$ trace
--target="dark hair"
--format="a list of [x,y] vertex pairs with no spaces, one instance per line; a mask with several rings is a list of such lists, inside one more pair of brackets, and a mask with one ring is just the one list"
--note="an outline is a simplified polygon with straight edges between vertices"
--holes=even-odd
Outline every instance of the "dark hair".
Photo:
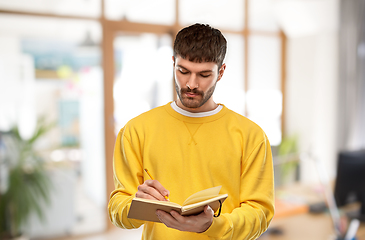
[[217,63],[219,69],[223,62],[226,52],[227,44],[226,40],[222,34],[218,29],[213,28],[206,24],[199,24],[197,23],[187,27],[180,30],[176,36],[174,43],[174,47],[173,52],[175,58],[179,56],[190,61],[197,62],[213,62]]

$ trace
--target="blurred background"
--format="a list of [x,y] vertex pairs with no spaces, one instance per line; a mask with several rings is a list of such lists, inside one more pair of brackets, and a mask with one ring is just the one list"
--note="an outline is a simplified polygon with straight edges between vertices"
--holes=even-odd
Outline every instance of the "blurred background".
[[[107,218],[107,206],[109,194],[114,188],[112,176],[112,160],[115,137],[121,127],[130,119],[143,112],[176,99],[174,91],[171,56],[174,37],[181,28],[197,22],[206,23],[221,30],[228,42],[225,74],[214,95],[216,101],[258,123],[268,135],[274,154],[277,215],[273,220],[272,229],[263,235],[261,239],[334,239],[339,216],[346,230],[350,218],[345,210],[336,210],[333,199],[340,207],[354,201],[357,212],[365,198],[364,162],[365,134],[365,1],[357,0],[132,0],[0,0],[0,222],[1,238],[17,235],[32,239],[140,239],[141,229],[129,231],[114,228]],[[342,159],[354,159],[358,165],[348,173],[340,173],[338,166]],[[365,226],[361,223],[357,239],[365,239],[361,231]],[[338,186],[341,182],[345,189],[354,189],[350,192],[343,192]],[[356,179],[348,186],[345,180],[351,177]],[[345,174],[340,181],[339,174]],[[297,235],[289,238],[290,233]]]

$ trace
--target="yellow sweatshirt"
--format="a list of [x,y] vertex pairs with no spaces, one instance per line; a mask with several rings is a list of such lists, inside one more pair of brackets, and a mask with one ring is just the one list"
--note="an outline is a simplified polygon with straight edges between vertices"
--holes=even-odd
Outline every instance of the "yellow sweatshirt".
[[[246,118],[230,110],[224,106],[219,112],[211,116],[195,118],[185,116],[173,110],[170,103],[151,110],[129,121],[117,136],[114,153],[114,175],[115,189],[111,194],[108,209],[110,218],[114,225],[125,229],[137,228],[144,224],[142,240],[161,240],[165,239],[178,240],[219,239],[256,239],[266,230],[274,214],[274,191],[272,158],[270,144],[265,134],[260,127]],[[213,219],[212,225],[203,233],[182,232],[177,230],[168,228],[162,223],[146,222],[127,218],[131,201],[137,191],[138,186],[150,178],[143,169],[148,169],[155,179],[159,181],[170,193],[169,200],[181,204],[190,195],[201,190],[212,187],[222,185],[221,193],[227,193],[229,196],[223,204],[222,213],[219,217]]]

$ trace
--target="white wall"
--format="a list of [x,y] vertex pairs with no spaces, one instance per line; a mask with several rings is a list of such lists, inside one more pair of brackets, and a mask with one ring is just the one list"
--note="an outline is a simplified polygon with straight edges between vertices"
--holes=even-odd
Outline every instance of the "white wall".
[[100,68],[94,67],[89,69],[89,71],[80,75],[80,79],[83,91],[83,94],[80,99],[80,130],[81,146],[83,157],[83,161],[81,161],[81,167],[83,182],[83,186],[87,195],[100,207],[105,207],[106,203],[105,192],[106,192],[105,185],[106,187],[105,165],[104,161],[105,151],[103,143],[104,141],[104,134],[103,130],[100,126],[104,126],[103,110],[104,112],[103,101],[103,92],[102,69]]
[[[313,8],[313,11],[309,19],[314,19],[316,24],[312,29],[306,28],[302,33],[296,30],[295,34],[291,34],[288,28],[284,29],[288,37],[287,54],[287,93],[286,104],[287,108],[286,125],[287,134],[299,134],[299,148],[300,152],[308,152],[308,151],[324,163],[330,179],[334,178],[335,174],[337,155],[337,144],[336,140],[337,136],[337,125],[338,79],[338,13],[339,1],[335,0],[323,0],[321,1],[314,1],[318,4],[314,6],[312,0],[307,10]],[[311,161],[301,162],[301,178],[303,182],[312,182],[318,180],[318,175],[314,163]],[[289,24],[295,25],[295,20]],[[297,1],[304,5],[304,1]]]
[[[296,39],[290,39],[288,43],[288,64],[287,87],[287,97],[286,101],[287,107],[286,125],[288,135],[299,133],[299,148],[301,152],[310,152],[324,162],[330,177],[334,177],[337,148],[336,150],[337,100],[337,88],[338,84],[337,63],[337,33],[328,33],[316,36],[304,37]],[[312,162],[307,164],[303,163],[302,166],[301,176],[304,181],[311,181],[317,178],[316,171],[313,166]]]

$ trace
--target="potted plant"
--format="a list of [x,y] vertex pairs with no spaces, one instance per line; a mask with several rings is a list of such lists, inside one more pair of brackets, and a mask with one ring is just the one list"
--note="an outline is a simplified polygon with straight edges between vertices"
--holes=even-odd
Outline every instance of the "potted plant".
[[292,182],[297,180],[298,176],[298,168],[300,160],[299,161],[298,144],[298,138],[297,134],[292,136],[288,136],[283,138],[281,144],[278,146],[276,159],[277,161],[276,185],[278,186]]
[[33,135],[28,139],[23,139],[19,133],[19,129],[16,127],[7,132],[0,132],[0,162],[1,166],[0,179],[1,184],[0,193],[0,239],[16,239],[22,236],[22,231],[31,213],[36,213],[41,220],[43,216],[42,205],[49,202],[49,193],[51,189],[51,184],[49,176],[47,172],[45,161],[41,158],[39,154],[35,149],[35,143],[53,126],[50,124],[45,124],[43,120],[39,120]]

